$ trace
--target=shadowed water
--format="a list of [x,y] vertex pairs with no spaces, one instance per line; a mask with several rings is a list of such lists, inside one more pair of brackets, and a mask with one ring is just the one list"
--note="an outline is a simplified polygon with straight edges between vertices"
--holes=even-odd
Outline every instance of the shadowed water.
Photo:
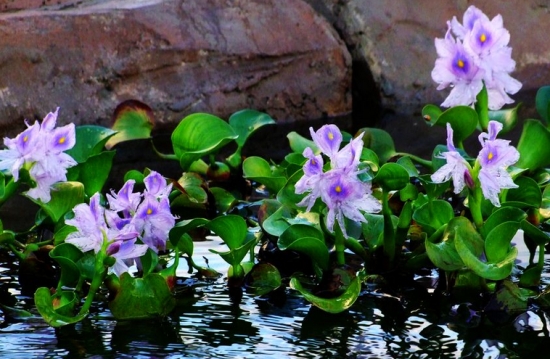
[[[196,284],[194,295],[183,301],[169,317],[161,320],[115,322],[106,306],[96,306],[87,319],[73,326],[54,329],[46,325],[33,308],[32,299],[20,295],[13,265],[4,262],[0,270],[0,289],[4,303],[6,298],[14,300],[13,306],[33,311],[34,317],[14,320],[4,316],[0,317],[0,358],[7,358],[280,358],[521,358],[540,353],[541,348],[550,342],[547,326],[548,314],[536,308],[504,326],[485,325],[471,328],[454,325],[449,319],[449,310],[432,290],[414,291],[399,298],[374,291],[364,293],[349,311],[338,315],[327,314],[311,306],[289,288],[281,300],[253,297],[245,293],[240,305],[232,305],[223,279],[211,283],[197,282],[187,272],[187,265],[182,263],[177,277]],[[208,249],[219,245],[219,240],[196,243],[195,256],[198,260],[207,255],[210,266],[225,274],[227,268],[224,262],[209,253]],[[417,282],[429,289],[437,279],[436,271],[417,278]],[[543,278],[546,284],[550,283],[550,261],[547,261]]]

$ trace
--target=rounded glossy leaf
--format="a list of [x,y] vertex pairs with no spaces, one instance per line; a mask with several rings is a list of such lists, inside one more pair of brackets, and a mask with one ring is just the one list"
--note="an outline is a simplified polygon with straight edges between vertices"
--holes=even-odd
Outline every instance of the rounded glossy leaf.
[[229,119],[229,124],[234,130],[238,136],[236,142],[239,147],[243,147],[246,141],[253,132],[266,125],[276,124],[275,122],[268,114],[250,109],[244,109],[231,115]]
[[503,109],[495,111],[489,111],[489,121],[495,121],[500,122],[503,126],[502,130],[499,132],[499,136],[507,133],[513,129],[517,125],[518,119],[518,110],[522,104],[518,104],[516,107],[508,109]]
[[392,138],[390,134],[382,129],[374,128],[361,128],[358,133],[364,132],[363,138],[364,146],[370,149],[375,152],[379,159],[380,163],[385,163],[392,157],[396,154],[395,146]]
[[305,149],[309,147],[315,152],[317,153],[320,151],[312,140],[307,139],[296,132],[292,131],[287,136],[291,150],[295,153],[302,154]]
[[152,129],[154,125],[154,115],[152,110],[148,105],[136,100],[128,100],[119,104],[114,111],[114,121],[112,129],[117,132],[114,136],[109,139],[105,146],[109,149],[116,145],[117,143],[130,140],[150,138]]
[[529,207],[540,208],[542,201],[542,194],[538,185],[533,179],[529,177],[521,176],[514,181],[518,188],[509,189],[506,196],[506,201],[502,204],[508,206],[513,206],[523,208]]
[[109,138],[116,134],[116,132],[108,128],[91,125],[84,125],[75,127],[76,143],[74,147],[65,152],[75,159],[79,163],[85,162],[90,156],[98,154],[104,150],[105,145]]
[[245,240],[247,235],[247,226],[245,220],[241,216],[235,215],[228,215],[226,216],[216,217],[204,226],[212,231],[221,238],[230,249],[235,249],[241,246]]
[[505,222],[498,225],[492,230],[488,234],[485,240],[485,252],[488,262],[499,262],[504,260],[511,248],[510,244],[516,233],[520,227],[520,223],[515,221],[513,222]]
[[533,171],[539,168],[545,167],[550,164],[550,131],[539,121],[531,119],[525,121],[522,133],[518,143],[517,149],[520,154],[520,158],[515,166]]
[[520,222],[524,220],[527,216],[526,212],[518,208],[514,207],[501,207],[491,214],[487,219],[483,225],[480,230],[480,234],[485,238],[496,226],[505,222]]
[[160,317],[164,317],[174,309],[176,302],[165,279],[160,274],[156,273],[149,274],[141,278],[134,278],[128,273],[123,273],[120,277],[120,287],[114,299],[109,304],[109,309],[117,320],[132,319],[142,319]]
[[333,313],[339,313],[351,307],[357,299],[361,290],[361,283],[358,277],[355,277],[351,282],[345,292],[338,297],[329,299],[316,296],[305,289],[297,278],[293,277],[290,282],[290,287],[301,293],[307,301],[326,312]]
[[315,264],[319,266],[323,270],[328,269],[329,259],[329,254],[328,249],[325,243],[323,233],[314,227],[300,224],[295,224],[286,229],[279,238],[277,244],[280,250],[284,250],[288,249],[303,253],[309,256]]
[[540,246],[544,246],[550,241],[550,237],[547,233],[543,231],[526,220],[522,220],[520,223],[520,227],[524,232],[524,236],[527,237]]
[[406,169],[402,166],[396,163],[385,163],[380,169],[376,175],[373,181],[381,186],[385,191],[389,191],[400,190],[404,188],[410,181],[409,174]]
[[426,203],[419,207],[413,214],[413,219],[429,234],[438,229],[442,226],[448,223],[451,219],[455,218],[453,208],[448,202],[441,200],[434,200]]
[[548,124],[550,121],[550,86],[543,86],[538,89],[535,100],[536,109],[539,114],[544,121]]
[[61,269],[61,275],[59,281],[59,286],[75,287],[80,277],[80,270],[76,263],[84,254],[75,246],[69,243],[63,243],[56,246],[49,252],[49,256],[57,262]]
[[243,173],[245,178],[255,181],[264,185],[271,193],[276,194],[285,184],[287,180],[284,176],[278,176],[274,174],[270,164],[264,159],[256,156],[253,156],[246,159],[243,163]]
[[31,200],[39,205],[56,224],[65,214],[73,209],[76,205],[84,202],[84,187],[82,183],[78,182],[60,182],[54,185],[54,188],[51,192],[51,200],[47,203],[42,203],[41,201],[32,199]]
[[183,170],[187,170],[191,163],[206,155],[217,152],[221,148],[230,142],[237,139],[238,135],[228,123],[217,117],[206,113],[196,113],[186,117],[181,121],[172,134],[171,138],[175,154],[178,159]]
[[55,327],[59,327],[79,322],[83,319],[88,315],[87,311],[78,315],[73,317],[58,313],[54,308],[53,303],[52,295],[50,293],[50,288],[42,287],[37,289],[34,295],[34,299],[35,305],[38,311],[44,319],[50,326]]
[[478,115],[475,110],[468,106],[456,106],[450,108],[442,113],[437,120],[437,125],[446,126],[446,123],[450,123],[453,129],[453,138],[456,144],[463,142],[467,138],[474,132],[478,124]]
[[276,267],[269,263],[260,263],[254,265],[245,278],[245,288],[248,293],[261,296],[270,292],[280,287],[282,283],[282,279],[280,273]]
[[481,277],[490,280],[500,280],[504,279],[510,275],[517,255],[517,247],[511,247],[504,259],[502,261],[495,263],[483,262],[479,259],[479,255],[477,255],[471,251],[467,243],[468,239],[463,233],[457,232],[455,238],[455,244],[458,252],[465,265]]
[[211,194],[214,196],[216,208],[219,213],[224,213],[231,209],[238,202],[236,198],[228,191],[220,187],[211,187],[210,190]]
[[439,117],[443,112],[438,106],[431,104],[427,104],[422,110],[422,116],[427,124],[431,126],[432,126],[438,121]]

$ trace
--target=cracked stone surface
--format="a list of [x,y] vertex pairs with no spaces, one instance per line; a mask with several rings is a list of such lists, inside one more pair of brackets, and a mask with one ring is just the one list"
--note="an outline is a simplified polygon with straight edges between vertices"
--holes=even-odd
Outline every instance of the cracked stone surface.
[[60,106],[60,124],[69,123],[110,125],[110,117],[117,104],[128,99],[138,99],[153,107],[158,128],[171,128],[185,115],[195,112],[209,112],[224,118],[243,108],[253,108],[268,113],[280,123],[292,123],[347,115],[351,110],[351,58],[343,42],[327,21],[302,0],[288,0],[283,7],[275,0],[206,0],[202,1],[162,0],[0,1],[0,131],[3,136],[12,136],[24,127],[22,119],[40,119],[48,112]]

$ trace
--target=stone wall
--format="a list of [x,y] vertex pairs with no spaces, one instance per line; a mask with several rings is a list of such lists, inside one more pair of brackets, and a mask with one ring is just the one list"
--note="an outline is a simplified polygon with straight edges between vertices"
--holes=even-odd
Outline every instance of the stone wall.
[[440,1],[436,0],[286,0],[283,7],[277,0],[209,0],[195,1],[173,0],[0,0],[0,84],[0,133],[6,135],[22,128],[22,118],[40,118],[56,106],[61,106],[61,122],[109,124],[111,114],[117,103],[130,98],[141,99],[154,109],[160,127],[171,127],[189,112],[206,111],[225,118],[233,112],[243,108],[253,108],[269,113],[280,123],[293,124],[353,117],[353,123],[345,122],[349,127],[380,126],[395,132],[396,116],[410,119],[414,126],[418,125],[420,108],[427,103],[441,103],[449,91],[437,91],[430,75],[436,56],[433,38],[445,36],[446,21],[456,15],[460,18],[468,5],[475,4],[491,18],[502,13],[505,27],[510,31],[513,57],[518,64],[513,76],[523,83],[523,89],[513,98],[526,104],[522,109],[527,116],[533,115],[533,98],[537,88],[550,82],[550,50],[546,36],[550,31],[549,1],[540,0],[487,0],[479,3],[463,0]]
[[118,103],[128,99],[138,99],[150,105],[155,112],[158,128],[171,127],[187,114],[200,111],[212,113],[224,118],[245,107],[267,112],[282,123],[343,116],[350,113],[351,60],[345,45],[329,23],[302,0],[287,0],[282,7],[277,0],[208,0],[194,1],[172,0],[104,0],[46,2],[45,7],[31,0],[16,3],[28,7],[19,9],[10,1],[0,5],[0,9],[11,10],[0,14],[0,133],[5,136],[23,129],[23,118],[40,118],[57,106],[61,107],[60,122],[90,123],[108,126],[112,112]]

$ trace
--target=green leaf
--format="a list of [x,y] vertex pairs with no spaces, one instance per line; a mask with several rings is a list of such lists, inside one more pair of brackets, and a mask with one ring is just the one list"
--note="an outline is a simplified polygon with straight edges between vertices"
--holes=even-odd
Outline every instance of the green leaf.
[[210,252],[218,254],[225,261],[233,267],[241,266],[240,265],[244,258],[257,243],[257,239],[254,237],[248,237],[248,239],[243,240],[242,245],[238,247],[233,248],[228,251],[223,252],[212,249],[209,249]]
[[246,292],[259,296],[266,294],[280,287],[282,283],[282,279],[279,271],[276,267],[269,263],[259,263],[254,265],[247,275],[245,286]]
[[268,216],[262,224],[263,229],[269,234],[278,237],[291,225],[288,219],[296,217],[297,210],[288,206],[281,205],[274,213]]
[[245,178],[255,181],[264,185],[271,193],[276,194],[285,184],[287,180],[284,176],[277,176],[274,172],[269,163],[263,158],[255,156],[250,156],[243,163],[243,173]]
[[59,182],[53,186],[53,190],[51,192],[51,200],[47,203],[43,203],[39,200],[28,197],[42,208],[52,220],[56,223],[69,211],[73,209],[75,205],[84,202],[84,187],[82,183],[78,182]]
[[433,183],[429,174],[424,175],[420,175],[418,178],[422,184],[426,192],[426,195],[431,199],[436,199],[442,196],[445,192],[450,186],[450,180],[443,183]]
[[317,153],[320,151],[312,140],[307,139],[296,132],[292,131],[287,136],[291,150],[295,153],[302,154],[305,149],[309,147],[315,152]]
[[229,124],[234,130],[239,137],[235,140],[239,148],[242,148],[249,137],[258,129],[266,125],[277,124],[268,114],[250,109],[244,109],[231,115],[229,119]]
[[169,314],[175,306],[176,302],[165,279],[160,274],[156,273],[149,274],[141,278],[134,278],[128,273],[123,273],[120,277],[120,288],[117,292],[115,298],[109,304],[109,309],[117,320],[154,318],[157,317],[163,317]]
[[483,225],[480,230],[480,233],[485,239],[489,233],[498,225],[505,222],[514,221],[518,223],[527,218],[527,214],[522,210],[518,208],[514,207],[501,207],[491,214],[487,219]]
[[328,313],[340,313],[351,307],[357,299],[361,290],[361,284],[359,277],[355,277],[350,283],[345,292],[338,297],[329,299],[316,296],[305,289],[297,278],[293,277],[290,281],[290,287],[301,293],[310,303]]
[[495,121],[500,122],[503,126],[502,130],[499,133],[500,136],[509,132],[517,125],[518,119],[518,111],[521,105],[519,103],[516,107],[508,109],[504,109],[493,111],[489,111],[489,121]]
[[443,112],[439,107],[432,104],[427,104],[422,110],[422,116],[426,122],[428,124],[431,126],[438,121],[439,117]]
[[479,121],[478,116],[475,110],[468,106],[456,106],[448,109],[442,113],[434,124],[442,126],[446,126],[446,123],[450,123],[453,129],[453,138],[456,144],[460,144],[475,131]]
[[506,196],[506,200],[502,205],[524,208],[530,207],[539,208],[542,202],[542,194],[538,185],[533,179],[529,177],[522,176],[515,179],[515,184],[518,185],[518,188],[509,189]]
[[479,117],[479,124],[481,130],[486,131],[488,127],[489,119],[488,99],[489,101],[488,92],[484,82],[481,91],[477,95],[474,107]]
[[212,231],[221,238],[230,249],[236,249],[243,244],[247,236],[247,226],[245,220],[241,217],[237,215],[225,215],[227,216],[216,217],[209,222],[203,225]]
[[310,257],[313,263],[319,267],[322,271],[328,269],[329,261],[329,254],[328,249],[325,243],[323,233],[314,227],[312,226],[301,224],[294,224],[285,230],[279,238],[277,244],[280,250],[294,250],[305,254]]
[[539,121],[530,119],[525,121],[522,133],[519,140],[517,148],[520,154],[520,158],[515,166],[532,171],[550,165],[550,131]]
[[441,200],[433,200],[422,205],[413,212],[413,219],[429,234],[431,234],[442,226],[448,223],[455,217],[452,206],[448,202]]
[[70,243],[63,243],[56,246],[49,252],[49,256],[57,262],[61,269],[61,273],[58,286],[60,289],[62,286],[69,287],[75,287],[81,276],[80,270],[76,263],[83,255],[82,251]]
[[195,218],[188,220],[184,220],[177,222],[173,228],[169,232],[169,239],[171,244],[178,247],[178,243],[183,236],[191,230],[198,227],[202,226],[210,221],[204,218]]
[[175,154],[178,159],[183,170],[186,171],[193,162],[208,154],[215,153],[221,148],[230,142],[237,139],[238,135],[228,123],[217,117],[206,113],[195,113],[186,117],[181,121],[173,132],[171,138]]
[[112,129],[117,132],[115,135],[108,140],[105,146],[108,149],[110,149],[120,142],[138,139],[146,139],[151,137],[151,131],[154,125],[154,115],[152,110],[148,105],[136,100],[128,100],[119,104],[114,111],[114,122]]
[[485,240],[485,251],[488,262],[499,262],[505,259],[511,249],[511,245],[510,244],[513,238],[520,227],[519,223],[515,221],[511,221],[509,222],[505,222],[498,225],[492,230],[488,234]]
[[532,224],[528,221],[524,219],[520,223],[520,227],[524,232],[524,236],[530,239],[538,245],[543,246],[547,244],[550,240],[550,236],[548,234]]
[[232,208],[238,203],[237,199],[233,195],[233,194],[226,190],[220,187],[211,187],[210,190],[211,194],[213,195],[215,200],[216,210],[220,213],[225,213]]
[[535,99],[535,106],[537,111],[545,123],[548,124],[550,121],[550,110],[549,112],[550,104],[550,86],[541,86],[537,92]]
[[462,232],[457,232],[455,239],[455,244],[458,252],[465,265],[481,277],[491,280],[500,280],[504,279],[510,275],[517,255],[517,248],[512,246],[503,260],[497,263],[483,262],[479,259],[479,256],[472,252],[468,247],[467,242],[469,240]]
[[457,232],[468,238],[468,244],[464,246],[470,251],[472,251],[478,255],[483,251],[483,241],[469,220],[464,217],[454,217],[448,224],[443,234],[441,242],[433,243],[427,239],[425,240],[426,252],[434,265],[446,271],[454,271],[463,267],[464,263],[456,247],[456,242]]
[[396,163],[385,163],[380,169],[373,180],[373,182],[378,184],[386,191],[402,190],[410,181],[409,174],[406,169],[402,166]]
[[115,155],[116,151],[105,151],[98,154],[92,155],[84,162],[78,164],[73,172],[72,167],[67,178],[71,181],[81,182],[84,186],[86,195],[90,197],[97,192],[101,192],[108,178],[112,167],[113,159]]
[[116,132],[108,128],[91,125],[85,125],[81,126],[77,126],[75,130],[76,134],[76,143],[74,147],[66,152],[68,154],[72,157],[79,163],[85,162],[90,156],[98,154],[104,150],[106,143]]
[[85,312],[73,317],[58,313],[54,308],[49,288],[42,287],[37,289],[34,295],[34,299],[35,305],[38,311],[44,319],[50,326],[54,327],[58,327],[79,322],[87,316],[88,312]]
[[357,132],[359,133],[363,132],[364,134],[363,138],[364,146],[370,149],[375,152],[379,159],[380,163],[384,164],[392,157],[396,154],[395,146],[392,138],[390,134],[382,129],[374,128],[362,128]]

